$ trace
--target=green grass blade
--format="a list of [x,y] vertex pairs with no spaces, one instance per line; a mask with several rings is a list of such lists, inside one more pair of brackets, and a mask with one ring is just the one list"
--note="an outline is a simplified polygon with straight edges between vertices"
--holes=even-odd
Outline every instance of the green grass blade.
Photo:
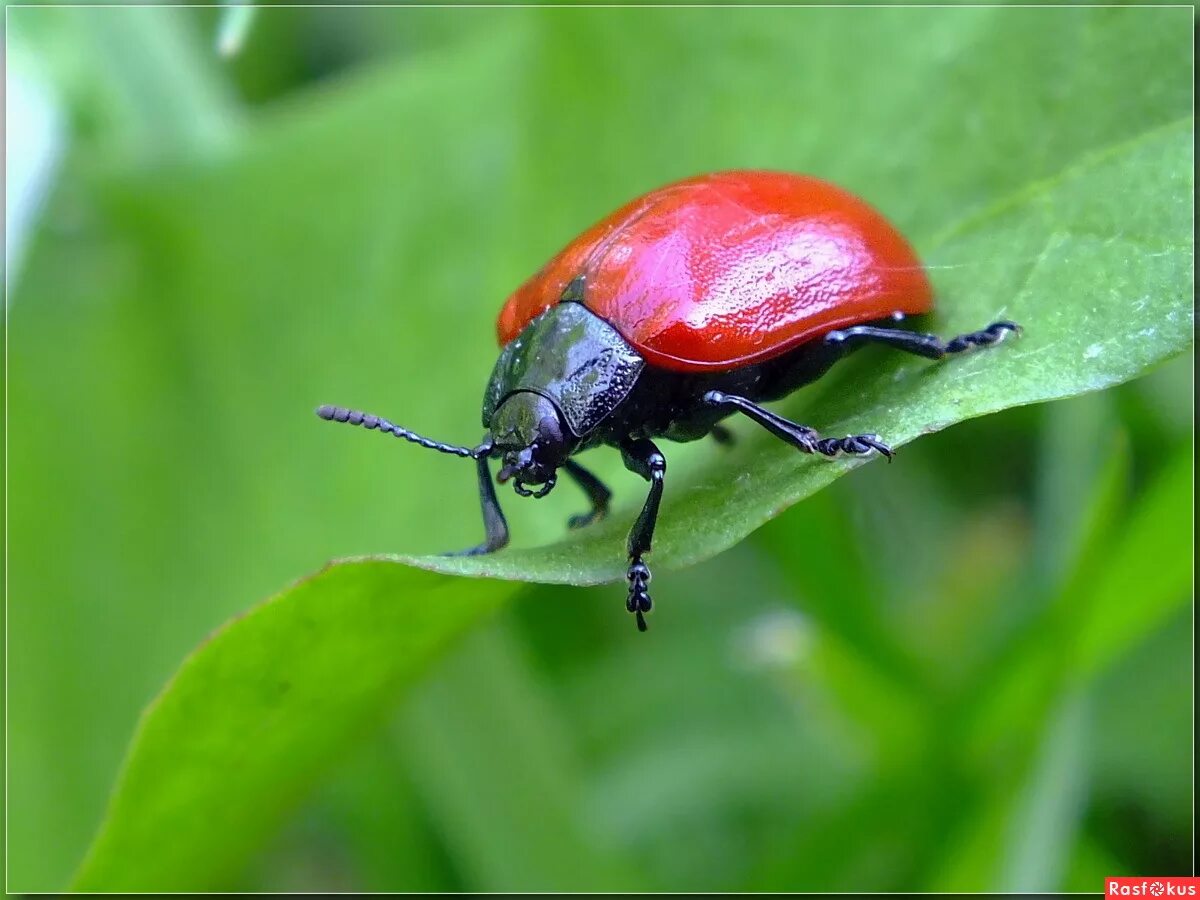
[[1065,876],[1084,811],[1088,773],[1086,746],[1089,729],[1089,698],[1081,686],[1066,690],[1048,721],[1030,772],[1022,786],[1006,836],[1008,849],[997,889],[1003,892],[1018,893],[1059,888]]
[[412,698],[398,733],[405,747],[404,754],[440,832],[464,876],[466,890],[525,891],[622,891],[646,889],[626,862],[611,848],[602,848],[579,814],[585,792],[568,731],[550,693],[541,686],[510,629],[489,629],[472,636]]
[[1192,454],[1188,448],[1176,455],[1145,491],[1131,511],[1129,522],[1095,575],[1085,613],[1079,625],[1075,662],[1082,676],[1093,677],[1119,659],[1190,601],[1192,576],[1194,478]]

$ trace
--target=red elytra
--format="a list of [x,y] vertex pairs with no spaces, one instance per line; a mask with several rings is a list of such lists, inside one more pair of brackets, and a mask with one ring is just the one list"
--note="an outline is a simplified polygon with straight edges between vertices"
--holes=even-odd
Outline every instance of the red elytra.
[[508,298],[496,324],[501,346],[513,340],[538,315],[558,302],[569,282],[585,275],[584,305],[610,323],[651,365],[682,372],[719,371],[769,359],[839,327],[883,319],[895,312],[918,314],[932,309],[932,290],[926,274],[910,244],[879,212],[849,192],[815,177],[769,171],[741,170],[697,176],[659,188],[628,203],[581,234]]

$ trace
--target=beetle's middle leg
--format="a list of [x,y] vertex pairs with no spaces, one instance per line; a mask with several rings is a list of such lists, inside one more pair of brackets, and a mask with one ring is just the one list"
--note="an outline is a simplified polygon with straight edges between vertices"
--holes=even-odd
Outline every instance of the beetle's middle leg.
[[822,338],[826,345],[849,349],[867,343],[881,343],[900,350],[932,359],[941,359],[948,355],[988,346],[998,343],[1011,334],[1019,334],[1020,328],[1014,322],[998,321],[981,330],[964,334],[945,340],[933,334],[915,332],[899,329],[862,325],[831,331]]
[[813,428],[795,423],[772,412],[743,397],[725,394],[718,391],[710,391],[703,396],[704,403],[720,408],[726,408],[740,412],[789,444],[806,453],[817,453],[831,457],[841,454],[861,455],[875,451],[891,460],[894,451],[874,434],[851,435],[840,438],[824,438]]
[[636,616],[638,630],[645,631],[647,627],[643,613],[650,611],[653,604],[647,590],[652,576],[642,557],[650,550],[663,490],[666,467],[665,457],[653,442],[647,439],[628,439],[621,444],[622,457],[627,468],[650,482],[650,490],[642,510],[630,532],[628,542],[629,567],[626,574],[629,587],[627,609]]

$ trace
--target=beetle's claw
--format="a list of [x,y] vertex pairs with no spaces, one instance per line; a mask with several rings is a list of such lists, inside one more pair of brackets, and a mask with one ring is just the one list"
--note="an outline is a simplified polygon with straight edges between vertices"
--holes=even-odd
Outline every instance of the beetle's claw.
[[995,334],[998,340],[1002,340],[1009,333],[1017,337],[1022,336],[1024,329],[1019,324],[1006,320],[1002,320],[994,323],[986,329],[987,332]]
[[875,451],[887,459],[890,464],[894,456],[894,451],[885,443],[880,440],[878,435],[871,434],[858,436],[857,440],[866,445],[867,450],[862,452]]

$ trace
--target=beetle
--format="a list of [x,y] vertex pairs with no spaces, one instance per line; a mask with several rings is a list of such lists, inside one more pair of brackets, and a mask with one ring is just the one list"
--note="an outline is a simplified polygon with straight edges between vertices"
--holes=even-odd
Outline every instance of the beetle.
[[654,439],[688,442],[710,435],[724,443],[731,437],[720,421],[738,412],[803,453],[826,456],[879,454],[891,460],[893,450],[874,433],[830,438],[762,407],[823,375],[836,361],[862,345],[879,344],[933,359],[997,343],[1020,328],[1007,320],[947,340],[898,327],[906,316],[929,313],[933,306],[929,277],[909,243],[880,213],[852,193],[816,177],[772,171],[738,170],[701,175],[667,185],[630,201],[580,235],[510,295],[498,316],[497,331],[501,351],[484,393],[481,418],[487,434],[474,449],[431,440],[377,416],[330,405],[317,409],[319,417],[379,430],[435,450],[475,461],[486,541],[462,554],[490,553],[508,545],[509,531],[494,488],[489,460],[502,462],[495,479],[525,497],[544,498],[554,487],[560,470],[577,483],[591,503],[589,512],[570,518],[570,527],[583,527],[608,513],[611,491],[572,457],[603,444],[618,449],[627,468],[649,482],[649,493],[627,539],[627,608],[645,632],[651,574],[645,559],[651,548],[667,471],[666,459]]

